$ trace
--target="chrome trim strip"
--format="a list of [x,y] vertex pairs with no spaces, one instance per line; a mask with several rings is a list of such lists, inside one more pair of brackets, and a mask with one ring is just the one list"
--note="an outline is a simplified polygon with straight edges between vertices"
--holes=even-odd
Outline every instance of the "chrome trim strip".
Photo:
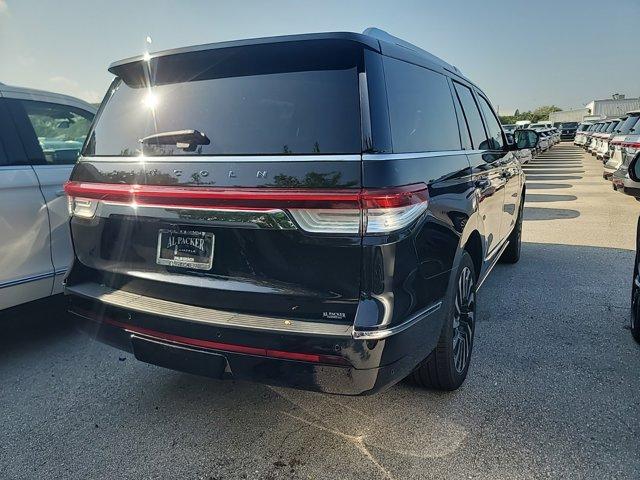
[[472,154],[484,153],[487,150],[453,150],[449,151],[438,151],[424,152],[408,153],[376,154],[362,154],[362,160],[396,160],[409,159],[426,158]]
[[350,337],[356,340],[381,340],[400,333],[440,309],[442,305],[441,301],[419,311],[397,326],[379,330],[355,330],[352,326],[306,320],[295,320],[222,311],[163,300],[114,289],[94,283],[84,283],[78,285],[65,287],[65,293],[95,300],[105,304],[138,312],[205,324],[259,331],[342,338]]
[[95,212],[96,217],[106,218],[112,215],[120,215],[159,218],[170,220],[181,221],[189,220],[210,223],[220,223],[241,228],[255,228],[277,230],[293,230],[298,229],[296,225],[285,211],[279,209],[259,210],[202,208],[148,205],[100,201]]
[[48,272],[48,273],[30,276],[19,279],[6,282],[0,284],[0,289],[19,285],[31,282],[45,279],[49,278],[54,277],[55,273],[53,272]]
[[77,162],[121,162],[125,163],[164,162],[187,163],[223,163],[246,162],[260,163],[271,162],[329,162],[346,161],[353,162],[361,160],[361,154],[346,154],[342,155],[336,154],[321,155],[239,155],[217,156],[190,155],[168,156],[139,156],[131,157],[109,156],[88,156],[79,158]]
[[310,320],[281,318],[238,313],[218,310],[173,302],[114,289],[95,283],[84,283],[65,287],[65,294],[70,294],[98,301],[104,304],[146,314],[156,315],[183,321],[188,321],[217,326],[257,331],[263,331],[289,334],[347,338],[351,336],[352,325],[321,322]]
[[480,289],[492,270],[498,262],[498,261],[502,254],[509,244],[507,239],[500,248],[495,251],[491,258],[493,258],[492,262],[479,282],[476,288],[476,291],[479,291]]
[[442,303],[441,301],[419,311],[400,324],[392,327],[380,330],[360,330],[354,329],[351,336],[356,340],[381,340],[397,334],[411,327],[421,320],[440,309]]

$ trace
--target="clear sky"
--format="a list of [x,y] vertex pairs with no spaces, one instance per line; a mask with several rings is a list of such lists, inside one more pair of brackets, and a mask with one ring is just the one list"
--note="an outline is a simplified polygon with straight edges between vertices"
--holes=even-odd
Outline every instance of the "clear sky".
[[100,101],[111,79],[106,69],[112,61],[142,53],[147,35],[152,37],[151,51],[195,44],[254,37],[323,31],[360,31],[369,26],[376,26],[416,44],[455,65],[485,90],[503,114],[516,108],[525,110],[546,104],[555,104],[563,108],[581,107],[593,98],[608,98],[613,92],[640,97],[640,56],[637,30],[640,23],[640,0],[544,0],[352,1],[348,0],[312,1],[296,0],[278,1],[114,0],[108,1],[74,0],[0,0],[0,82],[67,93],[92,101]]

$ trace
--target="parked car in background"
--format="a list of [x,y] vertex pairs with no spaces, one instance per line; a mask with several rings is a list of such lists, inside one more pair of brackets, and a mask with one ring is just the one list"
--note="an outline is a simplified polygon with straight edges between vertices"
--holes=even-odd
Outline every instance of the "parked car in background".
[[62,186],[67,181],[81,149],[96,109],[91,105],[79,99],[60,94],[0,84],[0,243],[2,250],[0,257],[0,310],[62,292],[62,279],[73,257],[69,231],[67,203]]
[[473,347],[477,289],[498,260],[514,263],[519,259],[525,188],[523,172],[512,151],[536,146],[505,134],[485,94],[454,67],[423,50],[379,30],[370,28],[364,34],[326,33],[256,39],[182,48],[115,62],[109,69],[116,77],[91,130],[82,155],[66,188],[72,212],[71,225],[76,257],[65,283],[73,313],[102,340],[131,352],[141,361],[218,378],[229,377],[334,393],[357,394],[379,391],[409,375],[418,385],[449,391],[458,388],[466,377]]
[[556,144],[556,137],[552,129],[551,129],[544,123],[536,123],[534,124],[530,124],[528,128],[535,131],[539,134],[539,151],[543,152],[549,149]]
[[611,178],[614,190],[633,196],[640,196],[640,184],[629,175],[629,168],[632,161],[636,157],[637,152],[631,155],[624,154],[622,164],[613,174]]
[[[638,220],[636,238],[636,252],[634,264],[633,276],[631,282],[632,292],[631,299],[630,328],[632,335],[636,342],[640,343],[640,217]],[[626,175],[635,186],[632,188],[623,188],[622,191],[627,194],[631,195],[640,201],[640,153],[637,153],[629,163],[627,167]]]
[[[518,129],[513,132],[514,139],[519,148],[513,153],[521,164],[526,164],[532,161],[534,155],[537,151],[540,135],[535,131],[531,129]],[[535,146],[531,148],[524,148],[522,146],[527,144],[535,144]]]
[[604,122],[597,122],[593,125],[587,130],[586,134],[585,143],[584,142],[583,147],[586,151],[590,151],[591,146],[595,139],[594,135],[599,132],[602,127],[604,126]]
[[613,174],[623,163],[623,148],[622,146],[627,136],[637,124],[640,118],[640,110],[628,112],[627,116],[618,127],[614,135],[611,139],[609,143],[610,146],[609,157],[604,166],[603,177],[610,180]]
[[512,133],[516,130],[517,126],[518,125],[512,124],[505,124],[507,125],[502,125],[503,130],[508,133]]
[[587,151],[593,155],[595,155],[595,151],[597,148],[601,133],[607,129],[610,122],[608,121],[604,121],[599,123],[598,127],[593,132],[591,135],[590,141],[587,145]]
[[592,122],[582,122],[578,127],[574,141],[574,145],[583,147],[586,141],[587,136],[587,132],[592,128],[593,124]]
[[539,137],[538,144],[538,153],[542,153],[548,150],[551,146],[551,137],[547,132],[543,130],[538,129],[540,130],[530,129],[538,133]]
[[556,126],[560,132],[560,136],[561,140],[574,140],[578,129],[578,122],[563,122]]
[[610,139],[614,136],[617,129],[622,123],[622,119],[612,119],[607,127],[600,135],[596,144],[595,151],[596,158],[606,162],[609,157],[609,145]]
[[640,118],[630,130],[621,145],[623,162],[623,167],[625,164],[628,166],[630,162],[640,151]]

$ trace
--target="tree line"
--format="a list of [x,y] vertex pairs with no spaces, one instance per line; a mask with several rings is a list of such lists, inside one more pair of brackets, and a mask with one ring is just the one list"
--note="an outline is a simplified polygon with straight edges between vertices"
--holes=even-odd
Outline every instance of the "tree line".
[[562,109],[554,105],[547,106],[541,106],[532,111],[519,112],[519,110],[515,111],[514,115],[504,116],[499,116],[500,120],[503,124],[514,124],[518,121],[527,120],[533,123],[544,121],[549,119],[549,114],[553,112],[561,111]]

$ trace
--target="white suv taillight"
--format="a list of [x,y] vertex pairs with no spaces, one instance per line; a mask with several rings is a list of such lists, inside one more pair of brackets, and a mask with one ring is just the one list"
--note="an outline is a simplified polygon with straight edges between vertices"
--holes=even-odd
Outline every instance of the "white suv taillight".
[[385,189],[295,189],[184,187],[88,183],[71,181],[65,184],[65,190],[69,198],[70,215],[91,219],[95,214],[98,202],[102,200],[112,203],[133,204],[139,206],[160,206],[166,208],[190,208],[220,210],[270,211],[277,209],[288,212],[302,230],[312,233],[343,234],[384,234],[403,229],[419,218],[428,209],[428,188],[424,183]]

